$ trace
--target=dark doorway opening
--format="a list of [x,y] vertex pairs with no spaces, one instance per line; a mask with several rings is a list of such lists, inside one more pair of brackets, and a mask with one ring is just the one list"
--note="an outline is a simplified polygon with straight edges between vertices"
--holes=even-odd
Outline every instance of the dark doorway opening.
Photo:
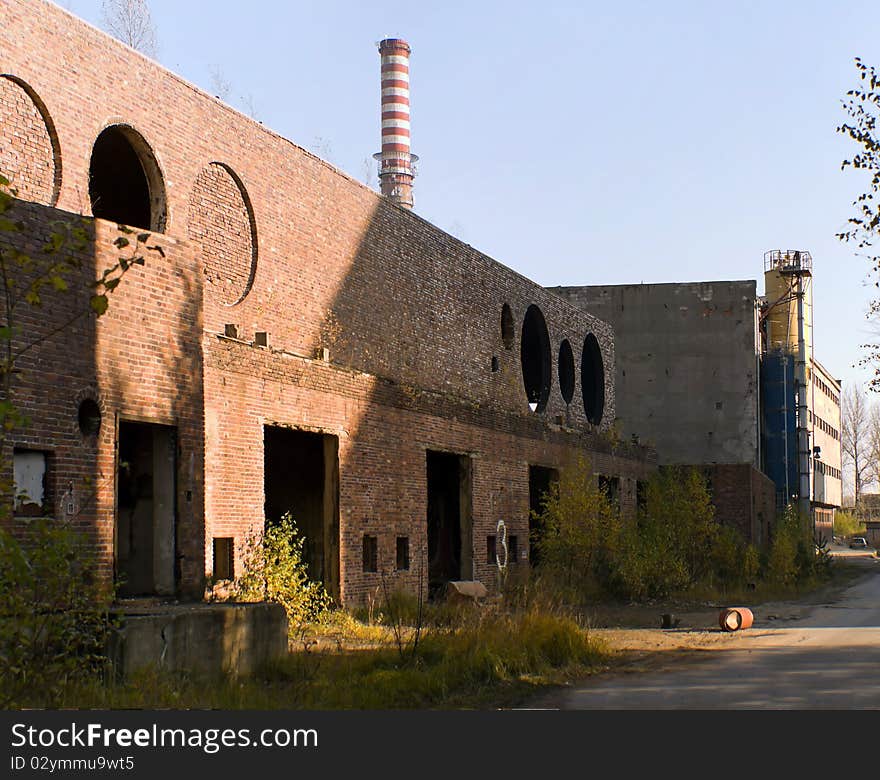
[[175,592],[178,579],[176,551],[176,427],[123,421],[119,423],[117,475],[116,574],[120,596],[171,595]]
[[124,125],[115,125],[105,129],[94,142],[89,171],[89,191],[92,213],[96,217],[147,230],[163,231],[165,220],[165,196],[164,187],[157,163],[147,143],[134,129]]
[[277,523],[289,512],[304,540],[303,552],[310,579],[321,583],[334,598],[339,596],[339,537],[338,440],[336,436],[274,426],[264,426],[264,466],[265,516],[267,524]]
[[537,565],[540,560],[539,544],[544,528],[540,519],[535,516],[541,514],[545,497],[550,493],[552,486],[559,482],[559,473],[556,469],[534,465],[529,465],[529,505],[530,509],[529,526],[529,559],[532,566]]
[[467,456],[437,452],[426,451],[427,482],[428,581],[429,597],[438,594],[449,581],[473,580],[472,503],[471,462]]

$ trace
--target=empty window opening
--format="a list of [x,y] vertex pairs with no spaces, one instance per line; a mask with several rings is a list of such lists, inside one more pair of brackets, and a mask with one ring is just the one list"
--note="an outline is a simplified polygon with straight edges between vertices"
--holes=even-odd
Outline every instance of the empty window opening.
[[171,595],[175,591],[177,579],[176,544],[176,429],[166,426],[122,421],[119,425],[117,488],[116,567],[120,596]]
[[491,370],[493,373],[500,371],[500,364],[498,356],[492,356],[491,361]]
[[264,464],[265,518],[267,524],[277,523],[289,513],[304,540],[303,553],[310,579],[322,583],[331,595],[339,596],[339,537],[338,438],[331,435],[273,426],[264,426]]
[[518,563],[519,558],[518,543],[518,539],[517,535],[509,535],[507,539],[508,553],[508,565],[513,565]]
[[523,322],[521,342],[521,360],[524,386],[529,407],[534,412],[543,412],[548,402],[552,379],[551,352],[549,336],[543,314],[537,306],[532,305],[528,308]]
[[125,125],[115,125],[105,129],[97,138],[93,147],[89,171],[89,193],[93,216],[146,230],[165,231],[165,191],[160,170],[151,149],[142,136],[132,128]]
[[497,566],[498,563],[497,558],[497,543],[495,535],[488,535],[486,538],[486,563],[492,566]]
[[410,566],[409,537],[404,537],[398,536],[396,540],[396,569],[399,571],[404,571],[409,570]]
[[213,576],[215,580],[231,580],[235,578],[234,567],[234,537],[228,537],[220,538],[216,537],[213,540]]
[[364,572],[370,573],[374,573],[378,572],[378,538],[374,535],[364,535],[362,547],[362,568]]
[[561,342],[558,357],[558,369],[560,392],[567,405],[570,404],[574,396],[575,380],[575,367],[573,354],[570,342],[566,339]]
[[647,511],[647,483],[643,480],[636,480],[636,501],[637,511],[641,516]]
[[539,549],[544,527],[540,517],[544,508],[545,502],[553,487],[559,480],[559,473],[556,469],[534,465],[529,465],[529,557],[532,565],[537,565],[541,559]]
[[44,514],[45,510],[49,507],[47,483],[48,479],[48,452],[14,449],[13,453],[14,513],[20,516],[39,516]]
[[438,452],[426,451],[427,488],[428,576],[429,596],[436,595],[448,581],[473,580],[472,537],[472,511],[471,462],[468,457]]
[[502,308],[501,321],[501,333],[503,346],[507,349],[512,349],[514,341],[514,321],[511,308],[508,303],[504,303]]
[[616,476],[599,475],[598,479],[599,489],[603,492],[612,508],[619,513],[620,509],[620,478]]
[[78,425],[81,433],[85,436],[95,436],[99,433],[102,419],[102,415],[100,407],[94,399],[87,398],[80,403],[78,409]]
[[598,342],[594,334],[589,333],[584,341],[581,364],[581,386],[585,413],[588,421],[595,426],[600,424],[604,413],[605,393],[604,383],[605,379],[603,362]]

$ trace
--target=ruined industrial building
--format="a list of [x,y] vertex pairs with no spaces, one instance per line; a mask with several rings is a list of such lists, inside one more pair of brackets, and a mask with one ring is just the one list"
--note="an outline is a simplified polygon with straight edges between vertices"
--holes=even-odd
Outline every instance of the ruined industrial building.
[[[622,511],[634,511],[638,481],[656,468],[650,448],[613,444],[607,434],[615,419],[614,342],[610,326],[435,227],[411,211],[412,172],[405,115],[408,47],[401,41],[382,42],[383,112],[385,128],[379,160],[384,197],[54,5],[36,0],[2,0],[0,47],[1,167],[17,187],[28,240],[39,243],[51,221],[93,216],[84,283],[116,260],[120,224],[147,231],[164,252],[125,276],[104,317],[78,320],[25,357],[16,391],[33,424],[16,432],[10,459],[38,512],[69,517],[92,533],[103,577],[123,581],[123,595],[203,596],[206,581],[236,574],[247,535],[290,509],[306,535],[310,570],[344,603],[357,603],[387,578],[390,587],[416,589],[420,571],[432,586],[451,580],[495,582],[501,520],[511,567],[528,566],[530,510],[557,470],[582,454],[617,487]],[[44,308],[28,325],[47,333],[88,300],[70,293]]]
[[[831,541],[834,512],[842,505],[840,384],[814,355],[812,259],[808,252],[772,250],[764,258],[764,296],[758,296],[756,280],[551,288],[573,304],[613,325],[616,345],[617,412],[624,434],[652,444],[657,450],[659,463],[699,466],[708,476],[719,521],[737,527],[746,538],[761,546],[770,542],[773,521],[786,505],[805,497],[804,511],[811,513],[816,534]],[[805,388],[799,400],[798,387]]]
[[[18,490],[28,494],[12,522],[25,523],[28,512],[66,517],[91,533],[103,579],[122,583],[122,595],[203,598],[206,583],[236,576],[248,536],[290,510],[306,536],[309,570],[343,604],[360,603],[386,579],[391,588],[437,587],[451,580],[480,580],[493,587],[502,546],[511,568],[529,566],[529,515],[560,470],[584,455],[628,516],[634,514],[640,484],[661,462],[711,466],[719,514],[761,542],[777,504],[778,468],[766,462],[768,427],[762,423],[761,330],[754,282],[545,289],[430,224],[413,211],[414,156],[409,149],[408,44],[393,38],[379,44],[382,91],[381,195],[66,12],[41,0],[0,0],[0,169],[19,191],[16,209],[30,251],[44,241],[54,223],[89,219],[82,292],[60,296],[26,322],[33,333],[49,335],[88,303],[88,284],[117,260],[120,225],[147,232],[162,251],[125,276],[103,318],[80,318],[24,357],[14,393],[33,422],[15,433],[6,453]],[[813,382],[825,382],[833,407],[840,387],[813,362]],[[822,411],[839,463],[839,405],[835,423]],[[716,375],[702,350],[722,338]],[[829,492],[819,509],[839,504],[839,470]],[[792,402],[779,420],[794,427]]]

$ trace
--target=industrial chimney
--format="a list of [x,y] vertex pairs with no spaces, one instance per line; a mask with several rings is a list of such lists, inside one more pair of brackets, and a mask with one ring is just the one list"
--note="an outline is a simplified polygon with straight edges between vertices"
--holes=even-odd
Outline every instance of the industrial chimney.
[[379,164],[380,193],[404,208],[413,208],[413,180],[415,173],[413,165],[419,158],[410,152],[409,57],[411,49],[407,42],[398,38],[389,38],[381,41],[378,46],[381,60],[381,113],[382,141],[381,151],[373,155]]

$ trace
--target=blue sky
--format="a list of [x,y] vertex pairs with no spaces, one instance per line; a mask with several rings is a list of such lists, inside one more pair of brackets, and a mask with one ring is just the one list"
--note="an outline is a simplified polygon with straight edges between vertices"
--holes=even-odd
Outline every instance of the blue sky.
[[[415,210],[423,217],[540,284],[608,284],[754,278],[762,291],[763,252],[772,249],[806,249],[814,256],[815,356],[847,384],[865,381],[869,372],[853,367],[861,355],[859,344],[873,337],[864,313],[874,290],[866,262],[833,236],[843,227],[864,181],[839,165],[855,148],[834,130],[845,118],[840,99],[856,83],[855,56],[880,66],[880,15],[875,2],[556,2],[323,2],[150,0],[163,65],[213,93],[212,73],[220,72],[231,87],[228,102],[360,180],[375,182],[370,155],[379,149],[380,103],[378,40],[400,36],[411,43],[412,150],[421,157],[415,188]],[[100,0],[60,0],[61,6],[101,27]]]

